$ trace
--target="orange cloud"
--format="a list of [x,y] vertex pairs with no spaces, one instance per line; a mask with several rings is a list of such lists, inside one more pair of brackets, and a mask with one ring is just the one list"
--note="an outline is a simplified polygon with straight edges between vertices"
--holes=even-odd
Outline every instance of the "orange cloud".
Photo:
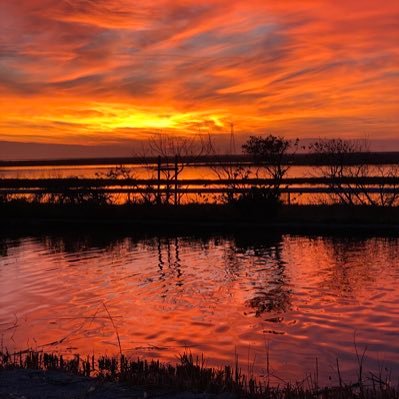
[[197,126],[207,126],[215,133],[227,132],[233,120],[237,134],[259,133],[271,131],[291,137],[339,136],[383,139],[398,138],[399,106],[399,46],[399,3],[395,0],[380,2],[372,0],[281,1],[269,2],[258,0],[216,0],[199,2],[192,0],[146,0],[138,3],[127,0],[23,0],[16,2],[3,2],[0,11],[0,140],[93,144],[144,138],[151,130],[162,129],[179,134],[197,133]]

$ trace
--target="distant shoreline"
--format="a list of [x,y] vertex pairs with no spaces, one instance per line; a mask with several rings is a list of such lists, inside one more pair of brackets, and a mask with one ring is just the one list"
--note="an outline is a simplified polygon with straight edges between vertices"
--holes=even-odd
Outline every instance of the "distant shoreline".
[[[136,165],[153,163],[157,163],[157,156],[146,157],[144,161],[142,157],[132,156],[130,157],[118,157],[100,158],[96,157],[90,158],[51,159],[33,160],[14,160],[0,161],[0,168],[17,167],[34,167],[57,166],[75,166],[118,165],[122,164],[127,165]],[[386,165],[399,163],[399,152],[395,152],[383,152],[355,153],[348,155],[347,160],[348,164],[353,164],[360,161],[364,164]],[[182,157],[182,160],[186,163],[198,166],[203,165],[203,166],[217,164],[232,163],[252,163],[250,156],[241,154],[231,155],[221,154],[219,155],[209,155],[197,157]],[[284,162],[294,166],[308,166],[321,165],[320,158],[317,154],[300,153],[286,155]]]

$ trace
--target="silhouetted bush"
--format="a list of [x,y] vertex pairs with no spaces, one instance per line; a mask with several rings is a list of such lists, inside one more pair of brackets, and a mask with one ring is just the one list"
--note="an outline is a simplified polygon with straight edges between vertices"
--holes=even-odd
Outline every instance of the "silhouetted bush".
[[252,199],[255,203],[264,202],[268,204],[272,204],[277,205],[280,199],[281,193],[281,185],[283,180],[291,166],[285,161],[290,151],[296,151],[298,144],[298,140],[292,142],[280,136],[269,135],[265,137],[257,136],[251,136],[248,140],[242,147],[245,153],[252,156],[255,165],[258,166],[260,172],[266,175],[265,177],[271,180],[270,184],[259,187],[253,187],[252,193],[249,193],[248,200]]

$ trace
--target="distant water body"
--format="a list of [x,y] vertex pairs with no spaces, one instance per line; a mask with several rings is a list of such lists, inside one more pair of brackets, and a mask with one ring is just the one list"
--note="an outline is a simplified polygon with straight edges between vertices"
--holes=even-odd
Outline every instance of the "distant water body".
[[204,353],[210,365],[232,363],[237,352],[244,373],[253,364],[258,375],[265,375],[268,355],[272,373],[283,379],[297,380],[314,371],[317,357],[320,380],[337,382],[336,361],[338,357],[343,376],[354,380],[357,367],[356,348],[361,354],[366,348],[364,366],[366,371],[392,370],[394,376],[399,376],[399,239],[390,237],[332,237],[259,234],[192,236],[118,236],[116,231],[106,235],[52,235],[0,238],[0,332],[3,348],[13,351],[31,348],[53,352],[89,354],[117,354],[119,350],[115,329],[104,307],[105,303],[118,331],[123,351],[134,357],[141,356],[173,362],[178,354],[188,349],[195,353]]
[[[85,166],[66,166],[14,167],[0,167],[0,178],[62,178],[73,177],[86,178],[105,177],[108,172],[118,165],[87,165]],[[222,172],[217,173],[214,169],[207,167],[194,165],[185,167],[179,178],[191,179],[198,178],[217,179]],[[145,167],[136,165],[124,165],[130,172],[133,177],[140,178],[148,178],[155,177],[156,173],[156,166]],[[314,176],[317,168],[306,166],[295,166],[290,169],[287,176],[295,177]]]

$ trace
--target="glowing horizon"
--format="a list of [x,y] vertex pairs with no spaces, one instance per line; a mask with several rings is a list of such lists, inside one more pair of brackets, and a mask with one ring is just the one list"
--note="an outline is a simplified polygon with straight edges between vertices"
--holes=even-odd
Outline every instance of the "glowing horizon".
[[0,4],[0,141],[91,145],[139,140],[158,130],[179,134],[196,134],[200,131],[216,134],[227,133],[234,122],[236,134],[257,134],[271,132],[291,138],[334,137],[392,140],[398,138],[399,106],[399,45],[399,3],[395,0],[389,0],[379,4],[372,0],[327,0],[322,2],[314,0],[271,2],[256,0],[206,0],[199,5],[195,0],[145,0],[136,5],[129,0],[23,0]]

